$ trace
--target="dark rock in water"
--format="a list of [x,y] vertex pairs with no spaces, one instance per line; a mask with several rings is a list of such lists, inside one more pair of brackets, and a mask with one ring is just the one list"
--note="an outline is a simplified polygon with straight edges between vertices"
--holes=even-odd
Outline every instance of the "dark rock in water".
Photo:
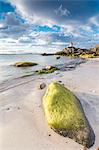
[[57,67],[62,71],[66,71],[75,69],[77,66],[81,64],[86,62],[86,60],[82,58],[77,58],[75,59],[74,59],[68,63],[60,64],[56,65],[56,67]]
[[60,56],[59,56],[57,57],[56,58],[56,59],[60,59]]
[[40,54],[43,56],[47,56],[47,53],[42,53],[44,54]]
[[58,83],[51,83],[48,88],[43,98],[43,106],[45,114],[45,116],[50,127],[56,132],[65,137],[68,137],[81,144],[85,147],[89,148],[90,147],[94,144],[95,140],[95,136],[93,131],[85,115],[81,104],[77,97],[69,90],[62,85]]
[[43,83],[39,85],[41,86],[38,88],[43,89],[47,86],[45,85],[47,84]]
[[16,67],[26,67],[33,66],[37,65],[37,63],[31,62],[18,62],[13,65]]
[[45,56],[50,56],[55,54],[52,53],[43,53],[40,55]]

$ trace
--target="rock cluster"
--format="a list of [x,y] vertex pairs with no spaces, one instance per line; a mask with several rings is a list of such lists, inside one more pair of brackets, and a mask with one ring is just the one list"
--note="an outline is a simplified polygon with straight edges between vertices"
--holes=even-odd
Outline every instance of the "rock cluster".
[[95,57],[99,57],[99,46],[98,44],[95,48],[87,49],[78,48],[74,47],[69,47],[65,48],[61,51],[55,53],[55,55],[64,55],[74,57],[90,58]]
[[95,46],[95,47],[90,49],[92,53],[93,52],[95,55],[99,55],[99,44]]
[[60,70],[56,67],[52,66],[46,66],[46,67],[40,70],[38,70],[34,71],[38,74],[47,74],[52,73],[57,70]]

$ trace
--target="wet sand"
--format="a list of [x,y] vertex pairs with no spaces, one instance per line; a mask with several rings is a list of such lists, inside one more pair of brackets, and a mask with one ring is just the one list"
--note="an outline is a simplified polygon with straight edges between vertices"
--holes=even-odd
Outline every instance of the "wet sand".
[[0,93],[0,146],[0,150],[83,150],[83,147],[69,138],[65,138],[59,135],[49,128],[44,117],[44,115],[42,105],[42,97],[47,87],[42,90],[41,90],[37,87],[39,87],[40,83],[45,82],[47,86],[50,82],[55,81],[62,81],[63,84],[76,94],[76,95],[80,100],[83,106],[86,115],[95,133],[96,138],[95,143],[90,149],[91,150],[97,150],[95,149],[99,147],[99,61],[98,57],[97,59],[90,59],[85,63],[81,64],[75,69],[70,71],[60,72],[54,72],[52,76],[52,74],[48,75],[43,75],[35,78],[35,80],[31,77],[24,78],[19,80],[20,81],[13,81],[15,86],[11,86],[9,82],[8,88]]

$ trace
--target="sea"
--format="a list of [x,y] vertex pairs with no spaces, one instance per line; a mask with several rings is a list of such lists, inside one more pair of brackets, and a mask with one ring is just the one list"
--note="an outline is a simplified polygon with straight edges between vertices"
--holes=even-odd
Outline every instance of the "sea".
[[[73,61],[74,61],[73,59],[63,56],[60,57],[60,59],[55,58],[58,56],[53,55],[47,56],[43,56],[39,54],[0,54],[0,84],[2,84],[2,83],[7,81],[10,80],[14,79],[19,78],[26,75],[30,73],[30,74],[32,73],[33,74],[35,70],[37,70],[43,68],[47,65],[60,66],[61,64],[61,66],[67,63],[68,64],[72,62]],[[18,67],[18,68],[14,66],[15,63],[20,61],[24,61],[35,62],[39,64],[37,66],[29,67]],[[78,60],[75,59],[76,63]]]

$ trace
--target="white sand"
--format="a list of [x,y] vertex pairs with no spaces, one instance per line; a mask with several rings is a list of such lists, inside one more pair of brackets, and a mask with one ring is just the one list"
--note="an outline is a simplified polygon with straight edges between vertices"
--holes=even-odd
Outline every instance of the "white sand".
[[[62,72],[59,74],[54,76],[54,78],[53,78],[48,75],[49,78],[47,80],[47,76],[44,76],[44,79],[36,79],[30,82],[26,82],[26,83],[7,90],[3,92],[1,92],[0,101],[0,150],[83,150],[83,147],[69,138],[65,138],[59,135],[49,128],[44,117],[44,115],[42,107],[42,97],[46,89],[46,87],[43,91],[38,89],[38,85],[43,82],[46,82],[47,86],[51,81],[57,81],[61,80],[65,85],[67,87],[73,91],[79,98],[80,99],[84,109],[87,117],[95,133],[96,138],[94,146],[89,149],[92,150],[96,150],[97,147],[99,147],[99,59],[94,59],[90,60],[86,63],[82,64],[74,70],[72,71]],[[28,80],[32,78],[30,77],[29,76]],[[51,136],[48,135],[50,134]]]

